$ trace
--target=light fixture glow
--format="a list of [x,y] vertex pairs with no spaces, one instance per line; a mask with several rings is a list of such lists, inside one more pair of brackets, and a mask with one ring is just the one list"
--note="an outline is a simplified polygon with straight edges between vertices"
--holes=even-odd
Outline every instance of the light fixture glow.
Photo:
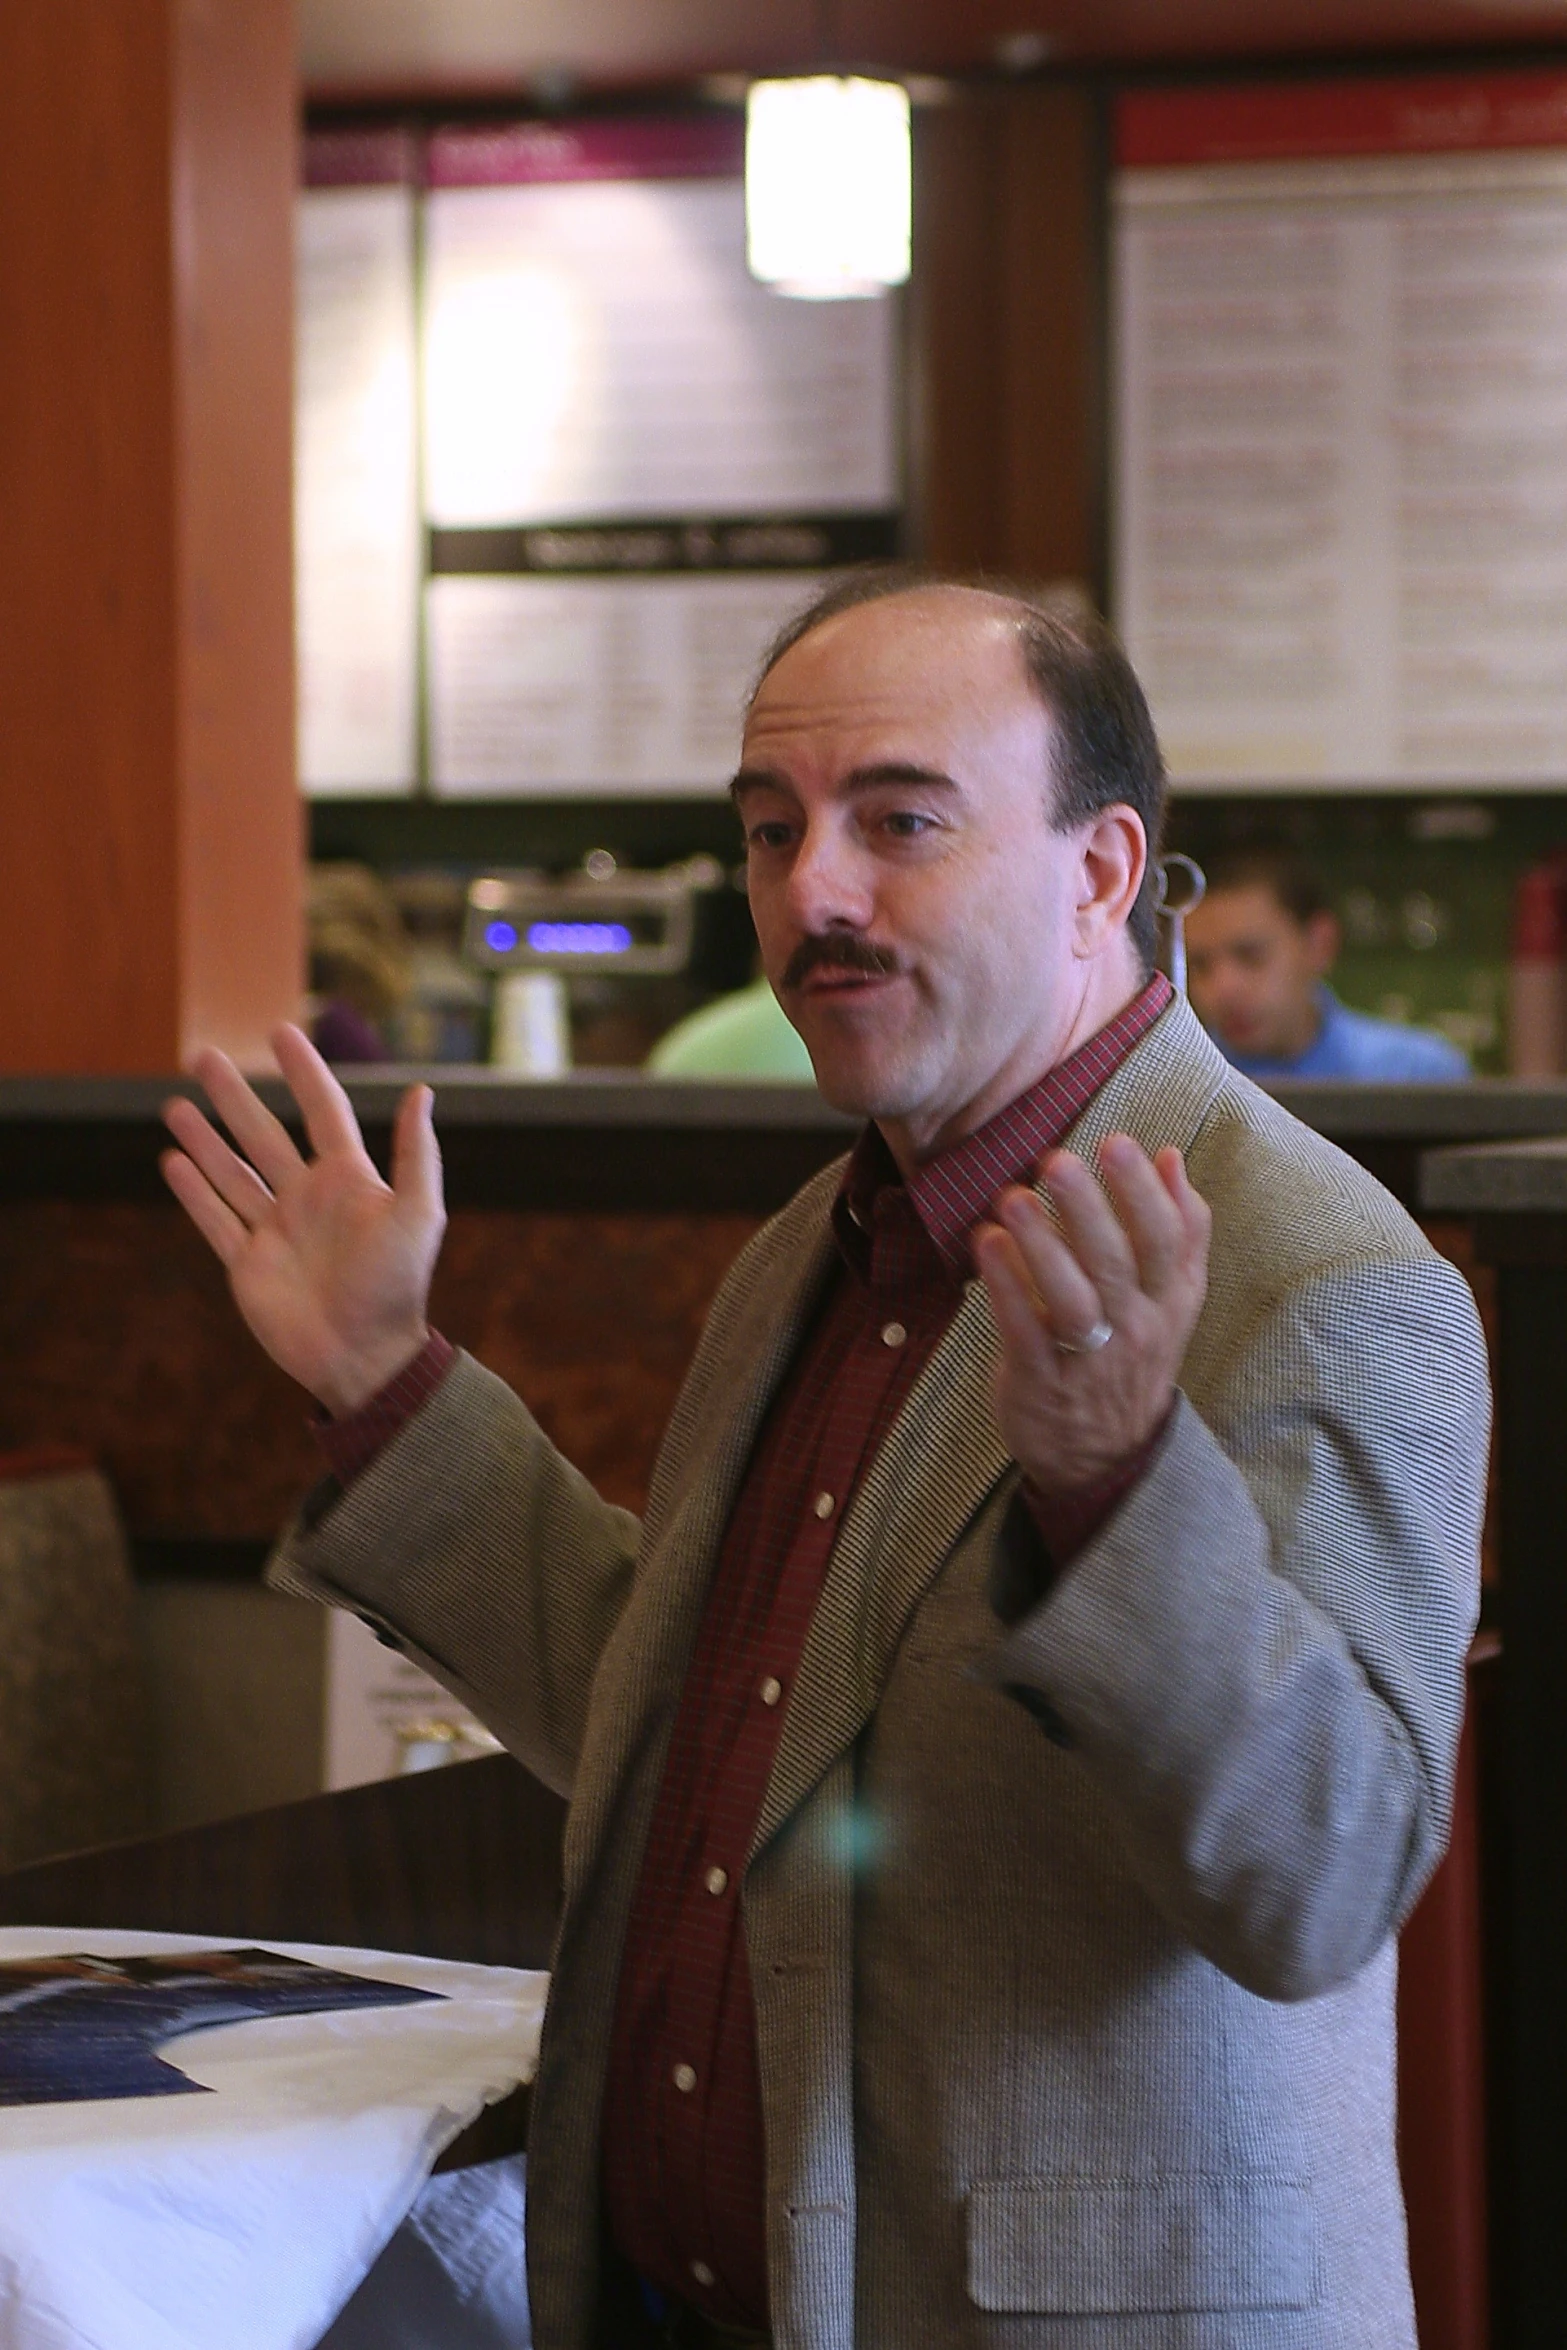
[[909,100],[901,84],[826,75],[752,84],[747,101],[746,190],[748,263],[753,275],[782,294],[817,300],[862,297],[907,280],[910,267],[911,166]]

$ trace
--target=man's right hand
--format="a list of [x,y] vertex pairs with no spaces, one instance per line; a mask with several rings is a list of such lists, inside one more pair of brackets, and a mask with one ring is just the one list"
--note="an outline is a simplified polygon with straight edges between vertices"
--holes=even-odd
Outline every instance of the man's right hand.
[[432,1120],[433,1097],[428,1087],[412,1087],[399,1106],[394,1130],[391,1186],[375,1170],[345,1091],[300,1029],[285,1025],[271,1039],[281,1071],[299,1107],[314,1155],[308,1161],[227,1056],[211,1048],[198,1055],[193,1069],[240,1150],[232,1149],[193,1102],[178,1098],[165,1105],[165,1122],[181,1148],[164,1153],[160,1166],[173,1192],[222,1262],[243,1318],[268,1353],[337,1417],[358,1409],[415,1356],[428,1338],[426,1299],[445,1224],[440,1155]]

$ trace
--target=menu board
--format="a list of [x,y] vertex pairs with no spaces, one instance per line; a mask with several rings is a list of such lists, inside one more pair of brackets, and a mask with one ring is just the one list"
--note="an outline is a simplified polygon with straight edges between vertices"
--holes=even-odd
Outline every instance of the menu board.
[[1174,779],[1206,788],[1502,785],[1558,789],[1567,778],[1567,75],[1507,75],[1132,95],[1119,108],[1115,196],[1116,618],[1151,698]]
[[307,188],[297,209],[296,597],[299,771],[305,791],[338,795],[408,791],[418,776],[418,629],[421,539],[416,483],[414,253],[414,192],[404,184]]
[[782,300],[746,271],[741,117],[710,115],[311,134],[298,222],[297,586],[301,779],[308,792],[516,796],[716,792],[733,770],[744,698],[769,637],[836,565],[898,552],[901,468],[897,304],[891,296],[827,304]]
[[737,118],[438,133],[430,148],[424,232],[423,470],[431,549],[425,635],[429,784],[440,795],[711,794],[734,771],[744,699],[767,642],[835,562],[896,550],[899,469],[894,302],[792,303],[758,286],[747,273],[739,122]]
[[757,284],[746,272],[743,184],[731,178],[435,188],[428,199],[425,224],[424,463],[428,519],[440,526],[692,514],[716,516],[887,508],[897,500],[892,415],[892,305],[886,298],[840,303],[788,302]]
[[428,590],[432,784],[439,793],[468,795],[576,794],[585,784],[617,795],[711,793],[723,789],[736,767],[744,703],[767,642],[821,582],[809,573],[765,573],[644,578],[443,577]]

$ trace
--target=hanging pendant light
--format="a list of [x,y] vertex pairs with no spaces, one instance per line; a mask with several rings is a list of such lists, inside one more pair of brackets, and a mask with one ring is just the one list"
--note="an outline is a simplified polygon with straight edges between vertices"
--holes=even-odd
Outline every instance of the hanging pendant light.
[[751,84],[747,102],[746,195],[748,263],[753,276],[784,295],[817,300],[865,297],[907,280],[910,268],[911,175],[909,99],[901,84],[824,74]]

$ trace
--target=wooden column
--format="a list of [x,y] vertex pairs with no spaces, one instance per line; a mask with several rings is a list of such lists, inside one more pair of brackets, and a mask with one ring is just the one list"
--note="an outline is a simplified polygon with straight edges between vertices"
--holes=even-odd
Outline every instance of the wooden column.
[[915,166],[915,279],[910,299],[916,418],[911,468],[919,552],[935,563],[1000,572],[1032,581],[1073,579],[1103,599],[1103,181],[1098,97],[1088,85],[1063,82],[965,94],[917,116]]
[[205,1040],[257,1061],[269,1026],[295,1009],[302,984],[300,815],[294,773],[291,541],[292,212],[297,124],[292,0],[32,0],[0,11],[0,669],[0,1071],[167,1071]]

